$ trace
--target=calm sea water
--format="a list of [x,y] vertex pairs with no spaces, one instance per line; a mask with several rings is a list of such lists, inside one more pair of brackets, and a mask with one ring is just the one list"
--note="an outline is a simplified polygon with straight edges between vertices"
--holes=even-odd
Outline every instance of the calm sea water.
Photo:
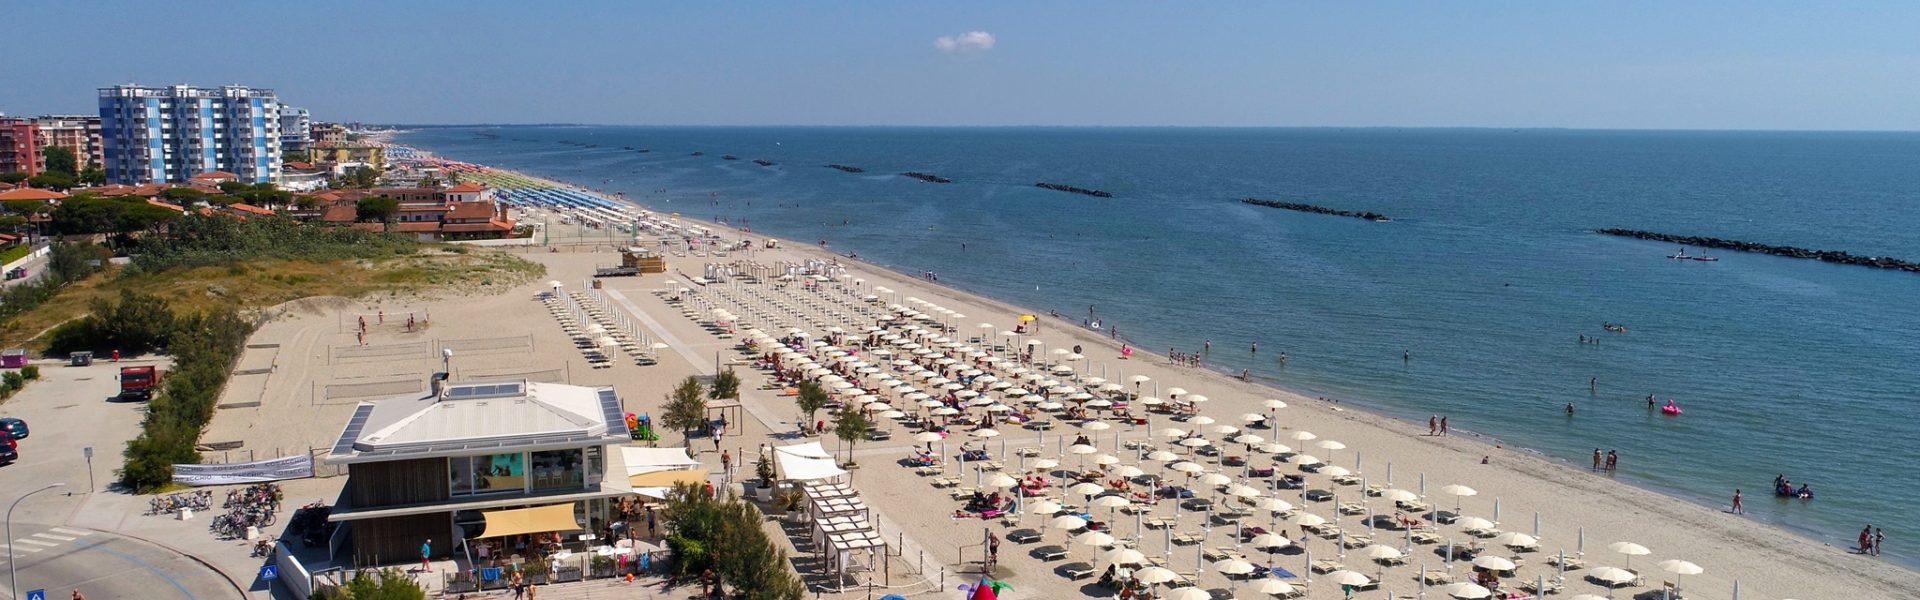
[[[1915,539],[1920,513],[1915,395],[1920,389],[1920,275],[1727,252],[1718,263],[1668,260],[1674,246],[1592,235],[1594,227],[1628,227],[1920,259],[1920,134],[1406,130],[725,128],[513,127],[425,129],[399,139],[441,154],[615,191],[653,208],[731,221],[795,240],[827,239],[833,248],[1022,305],[1084,316],[1088,306],[1147,351],[1195,351],[1211,339],[1213,364],[1414,420],[1447,413],[1454,424],[1585,466],[1594,447],[1619,450],[1624,480],[1722,506],[1736,487],[1746,490],[1752,515],[1846,545],[1864,522],[1895,529],[1895,539]],[[1394,222],[1377,223],[1242,205],[1247,195],[1387,213]],[[1775,474],[1814,484],[1816,502],[1777,501],[1768,494]],[[1679,399],[1686,415],[1667,419],[1646,410],[1648,393]],[[1108,200],[1033,188],[1041,180],[1112,191]],[[895,175],[912,169],[951,177],[953,184],[928,184]],[[828,162],[862,166],[859,176],[824,168]],[[1603,332],[1603,321],[1627,324],[1624,335]],[[558,144],[559,139],[600,144],[591,149]]]

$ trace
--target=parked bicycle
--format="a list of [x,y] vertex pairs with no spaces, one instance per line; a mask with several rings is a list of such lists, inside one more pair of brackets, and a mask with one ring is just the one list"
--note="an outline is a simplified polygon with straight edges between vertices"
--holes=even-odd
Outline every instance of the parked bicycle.
[[150,500],[150,508],[146,515],[156,515],[173,513],[183,509],[189,509],[197,511],[204,511],[209,509],[212,499],[212,492],[208,490],[176,493],[165,496],[156,496]]

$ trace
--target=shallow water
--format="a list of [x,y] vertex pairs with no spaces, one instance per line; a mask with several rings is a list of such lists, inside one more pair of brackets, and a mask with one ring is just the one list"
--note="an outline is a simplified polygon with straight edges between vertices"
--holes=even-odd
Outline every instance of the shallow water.
[[[1862,524],[1915,523],[1920,479],[1912,477],[1920,422],[1910,410],[1920,386],[1920,274],[1716,251],[1720,263],[1668,260],[1675,246],[1592,235],[1592,228],[1623,227],[1920,259],[1920,134],[1437,130],[1046,129],[512,127],[424,129],[398,139],[452,158],[490,164],[625,194],[644,205],[802,240],[826,239],[833,248],[1011,302],[1080,318],[1089,308],[1147,352],[1196,351],[1212,339],[1211,365],[1415,420],[1446,413],[1454,424],[1585,466],[1594,447],[1619,450],[1623,479],[1723,507],[1736,486],[1747,492],[1749,514],[1846,546]],[[1238,203],[1249,196],[1389,214],[1390,224],[1301,213]],[[1820,497],[1812,503],[1776,501],[1767,492],[1776,473],[1811,482]],[[1108,200],[1035,188],[1040,180],[1111,191]],[[1661,417],[1645,407],[1648,393],[1680,400],[1684,416]],[[953,184],[928,184],[896,175],[912,169],[951,177]],[[864,175],[827,169],[828,162],[862,166]],[[1605,333],[1601,322],[1625,323],[1628,333]],[[592,149],[556,144],[560,139],[600,144]],[[1920,554],[1888,552],[1911,565]],[[1896,541],[1916,534],[1894,525]]]

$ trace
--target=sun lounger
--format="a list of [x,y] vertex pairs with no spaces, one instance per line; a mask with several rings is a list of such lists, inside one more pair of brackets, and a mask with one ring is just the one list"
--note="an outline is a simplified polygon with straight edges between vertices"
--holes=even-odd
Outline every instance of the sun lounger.
[[1345,515],[1355,515],[1366,514],[1368,511],[1367,507],[1358,503],[1343,503],[1338,508],[1339,513]]
[[1420,574],[1420,580],[1429,585],[1439,585],[1453,582],[1453,577],[1448,571],[1436,569],[1423,570]]
[[1329,559],[1320,559],[1312,562],[1310,568],[1312,572],[1324,574],[1343,569],[1344,565],[1337,561]]
[[1350,474],[1332,477],[1331,479],[1334,483],[1342,485],[1359,485],[1363,480],[1358,476]]
[[1176,533],[1171,536],[1174,543],[1180,545],[1194,545],[1203,542],[1205,538],[1204,534],[1190,531],[1184,532]]
[[1032,543],[1042,539],[1042,535],[1039,531],[1032,529],[1016,529],[1006,534],[1006,539],[1015,543],[1023,544]]
[[1444,541],[1443,537],[1435,533],[1422,531],[1416,531],[1411,535],[1411,539],[1417,544],[1427,545],[1428,544],[1437,544]]
[[1330,491],[1316,489],[1310,490],[1304,493],[1304,498],[1309,501],[1319,502],[1330,501],[1335,497]]
[[1043,561],[1051,561],[1063,559],[1067,556],[1067,551],[1064,547],[1057,545],[1048,545],[1035,548],[1031,553],[1031,555]]
[[1372,543],[1369,536],[1349,535],[1344,538],[1344,547],[1350,549],[1355,549],[1364,547]]
[[[1569,556],[1564,559],[1566,570],[1581,570],[1587,568],[1586,563],[1582,559]],[[1547,565],[1559,567],[1562,561],[1559,556],[1550,556],[1545,561]]]
[[[1538,595],[1542,595],[1557,594],[1562,592],[1562,585],[1558,582],[1552,579],[1545,579],[1545,590],[1535,589],[1534,581],[1524,581],[1518,584],[1518,588],[1524,591]],[[1680,598],[1676,593],[1672,598]]]
[[933,480],[932,484],[936,487],[956,487],[960,485],[960,480],[955,477],[940,477]]
[[1078,580],[1092,577],[1099,571],[1089,563],[1079,562],[1063,565],[1056,570],[1063,575],[1072,580]]
[[1176,520],[1168,517],[1155,517],[1146,519],[1145,524],[1148,529],[1166,529],[1170,528],[1176,524]]
[[1203,557],[1210,562],[1216,562],[1226,560],[1232,558],[1245,558],[1241,554],[1229,547],[1216,546],[1203,550]]
[[971,487],[955,487],[950,490],[950,497],[957,500],[970,498],[975,490]]
[[1225,588],[1215,588],[1206,590],[1210,597],[1210,600],[1236,600],[1232,590]]

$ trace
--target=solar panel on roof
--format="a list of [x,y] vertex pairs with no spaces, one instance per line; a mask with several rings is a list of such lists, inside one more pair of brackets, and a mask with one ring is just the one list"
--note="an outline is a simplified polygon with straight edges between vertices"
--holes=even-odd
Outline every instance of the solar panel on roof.
[[363,429],[374,408],[370,403],[357,406],[340,438],[330,453],[338,455],[351,452],[353,445]]
[[599,389],[598,394],[603,412],[603,417],[608,427],[608,435],[624,436],[630,434],[625,421],[623,409],[614,389],[610,387]]

